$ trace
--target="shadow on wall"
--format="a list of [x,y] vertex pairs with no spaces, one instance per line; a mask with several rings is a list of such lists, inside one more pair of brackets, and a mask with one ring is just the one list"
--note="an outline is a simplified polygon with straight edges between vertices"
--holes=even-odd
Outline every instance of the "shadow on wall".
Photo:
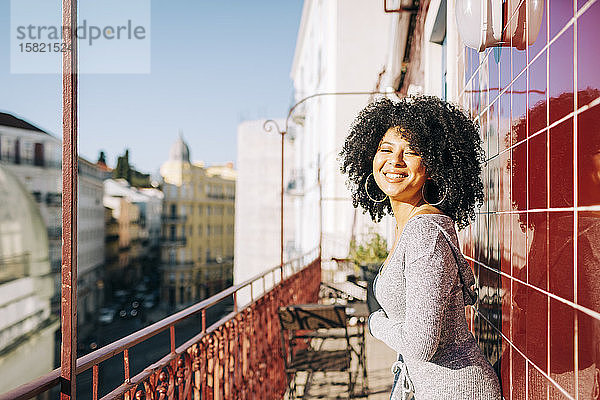
[[[590,399],[598,395],[600,388],[600,321],[562,301],[547,296],[543,292],[548,292],[570,302],[574,302],[596,313],[600,312],[600,210],[579,209],[576,222],[572,209],[575,197],[578,207],[600,205],[600,106],[592,107],[578,115],[576,132],[572,116],[549,129],[545,128],[574,110],[574,93],[564,93],[559,96],[539,103],[529,110],[529,128],[524,116],[512,127],[512,137],[505,138],[507,145],[513,145],[525,139],[529,131],[528,147],[525,142],[513,148],[509,165],[504,166],[512,173],[511,191],[514,211],[524,211],[518,214],[522,232],[526,234],[531,245],[527,254],[527,265],[513,265],[514,277],[536,288],[514,282],[512,301],[512,342],[528,359],[542,370],[549,373],[550,377],[571,395],[575,395],[575,370],[578,376],[579,398]],[[513,394],[525,398],[525,359],[513,350],[511,360],[509,346],[505,346],[501,359],[501,372],[504,394],[510,393],[510,365],[512,360]],[[528,370],[529,398],[546,398],[547,380],[530,364]],[[600,89],[588,89],[577,92],[579,108],[600,97]],[[550,399],[564,398],[553,385],[549,385]],[[510,304],[503,304],[504,312],[510,313]],[[574,160],[574,140],[576,136],[576,160]],[[565,208],[548,212],[548,209]]]

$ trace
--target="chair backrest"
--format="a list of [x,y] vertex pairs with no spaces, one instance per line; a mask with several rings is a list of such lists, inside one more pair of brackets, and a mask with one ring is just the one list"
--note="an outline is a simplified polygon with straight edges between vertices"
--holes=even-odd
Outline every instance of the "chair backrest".
[[334,328],[347,328],[347,318],[345,310],[345,306],[339,305],[305,304],[303,305],[292,305],[279,308],[279,317],[282,329],[293,330],[315,330],[323,328],[329,329]]

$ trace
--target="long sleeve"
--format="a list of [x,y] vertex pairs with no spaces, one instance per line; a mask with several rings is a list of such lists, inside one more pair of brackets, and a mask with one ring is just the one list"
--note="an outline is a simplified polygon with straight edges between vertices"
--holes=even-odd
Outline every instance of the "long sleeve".
[[[407,253],[404,272],[406,292],[406,308],[404,321],[389,319],[384,312],[376,312],[371,316],[369,325],[372,335],[403,355],[403,357],[429,361],[435,353],[438,345],[446,306],[448,302],[448,296],[457,277],[456,265],[451,248],[442,232],[438,230],[434,230],[425,233],[413,241],[420,241],[415,247],[416,251],[412,254]],[[390,278],[396,281],[403,279],[399,270],[390,268],[386,273],[398,274],[397,280],[392,274]]]

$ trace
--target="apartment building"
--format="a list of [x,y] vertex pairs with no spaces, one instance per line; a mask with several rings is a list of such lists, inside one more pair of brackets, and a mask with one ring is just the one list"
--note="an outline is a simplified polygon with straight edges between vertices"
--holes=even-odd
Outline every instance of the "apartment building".
[[234,245],[234,209],[236,173],[231,162],[224,165],[206,167],[203,163],[191,162],[189,148],[180,135],[170,150],[169,159],[159,168],[163,181],[164,202],[162,220],[161,258],[163,301],[170,309],[182,307],[209,296],[232,284]]
[[[61,260],[61,239],[62,235],[61,222],[62,183],[61,172],[61,140],[47,132],[21,118],[8,113],[0,113],[0,164],[17,176],[20,181],[33,196],[44,221],[48,236],[49,259],[54,279],[53,312],[58,314],[60,303],[60,284],[59,280]],[[83,333],[93,320],[93,313],[102,302],[103,297],[104,237],[104,207],[102,203],[103,191],[103,172],[97,165],[80,157],[78,165],[79,172],[78,177],[78,322]]]

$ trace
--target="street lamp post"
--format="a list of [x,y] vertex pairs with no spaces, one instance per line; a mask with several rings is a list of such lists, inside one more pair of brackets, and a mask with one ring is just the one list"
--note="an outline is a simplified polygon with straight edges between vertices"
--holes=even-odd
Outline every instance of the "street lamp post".
[[286,130],[282,131],[279,126],[275,120],[269,119],[264,122],[263,128],[266,132],[270,132],[274,129],[280,134],[281,138],[281,182],[280,205],[280,266],[281,278],[283,281],[283,262],[284,264],[283,256],[284,242],[283,244],[284,236],[284,139],[287,129],[287,119],[286,122]]

